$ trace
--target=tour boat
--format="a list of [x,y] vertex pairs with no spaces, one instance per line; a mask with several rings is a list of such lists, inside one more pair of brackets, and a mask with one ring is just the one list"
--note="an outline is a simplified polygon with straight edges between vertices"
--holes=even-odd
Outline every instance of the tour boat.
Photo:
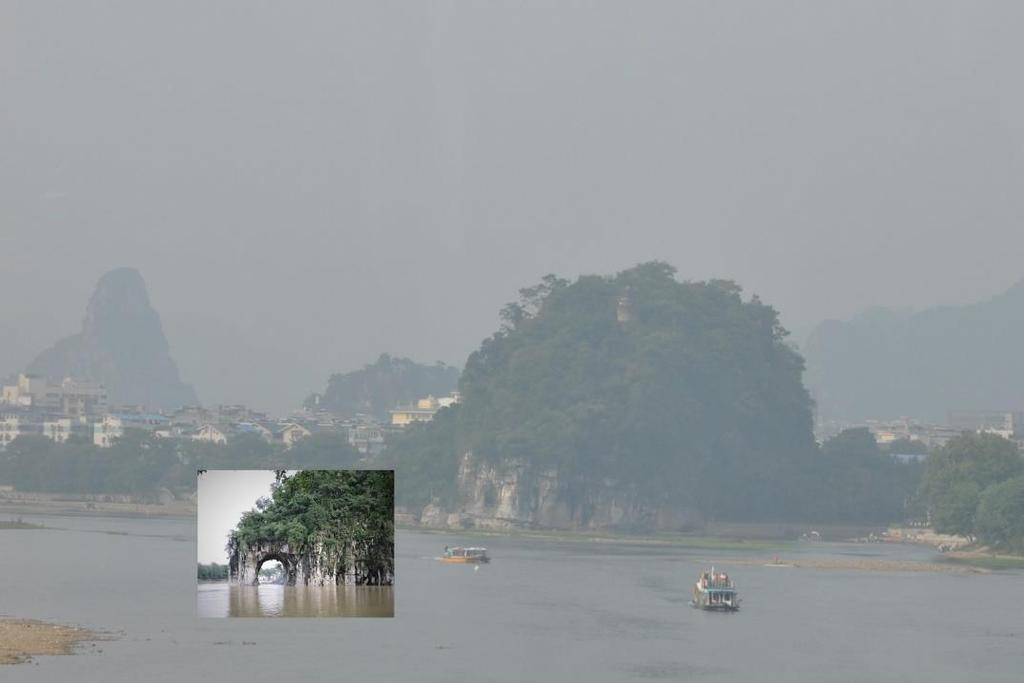
[[693,607],[706,610],[727,611],[738,611],[740,601],[735,585],[726,573],[717,571],[712,567],[710,571],[703,572],[695,583],[691,603]]
[[444,562],[455,563],[471,563],[475,564],[484,563],[489,563],[490,559],[487,553],[487,549],[480,547],[446,547],[443,557],[437,558]]

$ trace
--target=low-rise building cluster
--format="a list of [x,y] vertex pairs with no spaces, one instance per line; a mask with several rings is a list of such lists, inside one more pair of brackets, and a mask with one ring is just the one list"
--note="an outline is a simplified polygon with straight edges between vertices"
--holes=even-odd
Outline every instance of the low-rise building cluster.
[[975,411],[963,410],[950,412],[944,424],[935,424],[903,417],[892,419],[867,420],[857,423],[819,420],[816,426],[816,436],[821,443],[846,429],[865,427],[871,432],[880,446],[887,447],[903,442],[919,443],[929,449],[941,447],[952,438],[966,432],[995,434],[1024,446],[1024,413],[1009,411]]
[[129,430],[145,430],[160,438],[183,439],[222,445],[242,435],[250,434],[287,448],[314,434],[327,432],[345,435],[352,448],[369,457],[383,451],[388,435],[416,423],[429,421],[440,409],[458,403],[458,393],[439,398],[428,396],[408,405],[395,406],[388,423],[382,423],[370,415],[338,416],[323,410],[302,410],[284,418],[274,418],[243,405],[185,406],[171,412],[148,411],[145,406],[109,406],[105,388],[100,384],[70,377],[57,384],[43,377],[21,373],[16,381],[2,387],[0,398],[0,451],[20,436],[42,436],[60,443],[76,438],[104,448],[111,446]]

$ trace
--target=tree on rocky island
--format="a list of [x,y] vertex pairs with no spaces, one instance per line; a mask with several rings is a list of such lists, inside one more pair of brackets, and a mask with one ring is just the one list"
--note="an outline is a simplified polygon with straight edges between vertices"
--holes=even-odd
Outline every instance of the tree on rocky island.
[[290,475],[278,471],[270,498],[259,499],[254,510],[245,513],[229,537],[227,546],[231,579],[244,583],[256,583],[262,563],[272,560],[280,561],[288,584],[320,584],[392,585],[394,578],[394,473],[389,470],[306,470]]

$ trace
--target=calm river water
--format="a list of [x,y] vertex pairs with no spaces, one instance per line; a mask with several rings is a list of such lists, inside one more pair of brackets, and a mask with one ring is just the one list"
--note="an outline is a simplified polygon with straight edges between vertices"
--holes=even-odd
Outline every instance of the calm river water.
[[197,614],[202,617],[390,617],[394,615],[393,596],[393,587],[357,586],[293,586],[275,585],[241,586],[223,582],[211,582],[198,585]]
[[[25,517],[58,529],[0,531],[0,613],[82,625],[118,633],[118,639],[85,648],[79,656],[41,658],[34,664],[0,668],[2,681],[217,681],[346,680],[375,681],[662,681],[1021,681],[1024,668],[1024,573],[976,575],[766,567],[749,561],[760,554],[589,542],[562,542],[495,537],[486,539],[407,532],[398,533],[393,619],[200,619],[196,610],[194,522],[105,518]],[[744,610],[735,614],[704,613],[687,607],[690,587],[698,572],[711,561],[725,565],[742,590]],[[807,544],[761,554],[766,562],[776,553],[788,558],[870,556],[892,559],[927,559],[932,553],[917,547]],[[434,558],[446,544],[488,545],[494,562],[480,568],[439,563]]]

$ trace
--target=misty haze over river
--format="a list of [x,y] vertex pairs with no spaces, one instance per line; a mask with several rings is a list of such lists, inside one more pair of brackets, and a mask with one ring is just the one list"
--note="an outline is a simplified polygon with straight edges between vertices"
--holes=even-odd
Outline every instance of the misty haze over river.
[[[1,531],[0,574],[8,588],[0,592],[0,614],[24,614],[116,633],[115,640],[83,645],[79,657],[38,657],[39,664],[4,669],[5,681],[119,681],[130,671],[150,682],[194,680],[247,681],[278,680],[284,670],[296,680],[344,678],[364,681],[537,680],[619,681],[637,680],[730,681],[1019,681],[1024,665],[1024,631],[1019,610],[1024,594],[1020,573],[891,572],[764,567],[776,555],[796,560],[859,558],[926,560],[935,556],[931,549],[912,546],[805,543],[764,550],[725,551],[607,542],[563,541],[400,531],[396,537],[395,619],[199,619],[196,613],[195,522],[185,520],[26,516],[52,529]],[[704,613],[688,607],[690,587],[698,572],[711,562],[721,563],[739,584],[744,608],[737,614]],[[444,544],[483,544],[489,548],[494,562],[478,569],[435,561]]]

